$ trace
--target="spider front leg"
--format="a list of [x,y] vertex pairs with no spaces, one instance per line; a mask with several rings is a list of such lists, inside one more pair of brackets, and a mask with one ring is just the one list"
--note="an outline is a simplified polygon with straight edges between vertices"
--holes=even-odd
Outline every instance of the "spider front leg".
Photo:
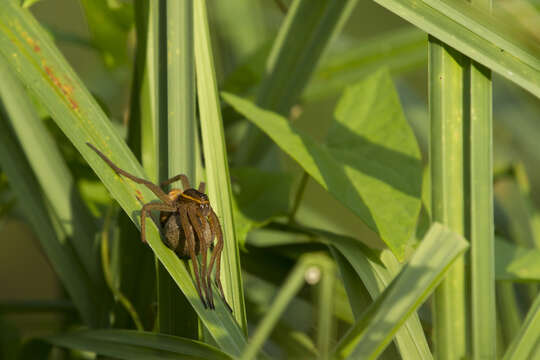
[[211,286],[211,282],[207,276],[208,272],[207,267],[207,254],[209,242],[207,238],[212,236],[212,234],[207,221],[205,217],[200,214],[198,210],[198,205],[192,205],[187,210],[191,224],[195,228],[199,241],[200,249],[202,260],[202,267],[201,274],[203,287],[207,300],[208,304],[211,309],[215,309]]
[[220,268],[221,256],[224,245],[223,241],[223,237],[221,227],[217,216],[212,209],[209,216],[209,221],[212,233],[212,237],[217,237],[217,242],[213,251],[209,266],[208,281],[211,282],[210,275],[213,269],[214,262],[216,266],[216,271],[215,280],[221,294],[223,301],[228,308],[231,313],[234,312],[228,303],[227,303],[223,289],[220,278]]
[[124,176],[139,184],[146,186],[150,190],[162,201],[166,204],[173,206],[172,200],[163,191],[160,187],[147,180],[137,177],[116,166],[113,162],[94,146],[90,143],[86,143],[89,147],[95,151],[116,173]]
[[195,239],[192,227],[188,219],[188,209],[184,207],[180,207],[180,217],[182,225],[185,235],[188,249],[190,257],[192,261],[195,279],[196,281],[196,289],[203,304],[206,309],[208,306],[202,294],[201,289],[200,280],[200,276],[197,263],[197,258],[195,252]]
[[167,186],[179,180],[181,180],[184,191],[190,188],[190,185],[189,180],[187,176],[183,174],[179,174],[169,179],[164,181],[160,184],[162,188]]
[[158,211],[169,212],[176,212],[176,207],[167,204],[155,203],[148,203],[143,206],[141,213],[141,239],[143,243],[146,243],[146,216],[151,215],[152,210]]
[[199,186],[198,191],[202,193],[205,193],[205,182],[200,182]]

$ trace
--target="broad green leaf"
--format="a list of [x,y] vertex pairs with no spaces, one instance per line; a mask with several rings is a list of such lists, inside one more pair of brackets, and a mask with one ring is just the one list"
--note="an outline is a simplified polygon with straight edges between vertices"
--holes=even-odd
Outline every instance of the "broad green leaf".
[[524,322],[519,332],[510,345],[504,356],[503,360],[537,359],[540,355],[540,294],[536,298],[528,312]]
[[[264,77],[258,91],[256,103],[262,108],[274,111],[287,117],[290,109],[297,101],[310,78],[328,43],[337,35],[356,4],[357,0],[294,0],[288,10],[275,41],[268,59]],[[271,142],[256,128],[251,127],[246,133],[242,147],[238,153],[238,162],[250,165],[263,158]]]
[[386,72],[379,72],[346,90],[335,111],[336,120],[329,132],[327,146],[318,144],[310,137],[297,130],[283,117],[259,108],[247,101],[230,94],[223,94],[224,99],[243,115],[253,122],[267,134],[288,154],[294,159],[322,186],[359,216],[369,227],[378,233],[383,240],[400,260],[404,257],[408,242],[414,231],[420,208],[421,174],[420,154],[413,133],[403,116],[397,95],[390,78]]
[[97,354],[127,360],[160,359],[232,359],[230,356],[209,345],[196,341],[179,337],[154,333],[125,330],[85,330],[46,337],[45,340],[57,346],[92,352]]
[[503,280],[520,282],[533,281],[540,281],[540,250],[519,246],[500,238],[496,238],[495,245],[495,268],[497,280]]
[[339,343],[335,351],[336,358],[344,358],[348,357],[357,358],[374,359],[381,353],[391,340],[395,333],[406,320],[422,303],[442,279],[453,262],[467,249],[468,245],[464,239],[438,223],[434,223],[424,239],[410,260],[402,269],[399,274],[370,307],[365,310],[363,315]]
[[410,0],[375,0],[375,2],[415,25],[445,43],[474,60],[522,87],[536,96],[540,98],[540,52],[538,44],[531,44],[532,40],[528,39],[524,41],[510,30],[508,25],[503,24],[483,10],[476,8],[468,3],[451,0],[430,0],[426,1]]
[[[111,193],[138,227],[141,207],[141,202],[145,203],[157,199],[148,189],[118,176],[114,172],[86,143],[91,142],[120,167],[136,176],[145,177],[142,168],[128,148],[118,135],[111,123],[47,35],[29,12],[8,1],[2,0],[0,11],[0,51],[7,58],[13,71],[37,96],[47,109],[57,124],[97,174]],[[171,250],[162,242],[157,226],[150,219],[147,223],[147,239],[149,245],[191,303],[202,322],[221,348],[231,354],[239,354],[245,345],[245,338],[230,313],[218,298],[215,312],[204,308],[196,292],[191,276],[185,266]],[[86,297],[90,302],[93,298],[91,291]]]
[[368,39],[343,51],[337,51],[325,57],[314,74],[303,94],[302,98],[308,101],[313,101],[337,93],[347,86],[353,84],[382,67],[388,68],[393,75],[420,68],[427,63],[427,35],[416,28],[404,29],[400,28]]
[[195,63],[199,110],[200,114],[202,142],[205,159],[207,178],[207,192],[212,202],[214,210],[218,216],[223,230],[224,244],[221,277],[225,294],[233,310],[233,315],[240,327],[247,333],[247,322],[244,301],[238,243],[236,239],[235,227],[233,216],[233,204],[227,155],[221,110],[216,78],[208,18],[206,7],[206,0],[194,2]]

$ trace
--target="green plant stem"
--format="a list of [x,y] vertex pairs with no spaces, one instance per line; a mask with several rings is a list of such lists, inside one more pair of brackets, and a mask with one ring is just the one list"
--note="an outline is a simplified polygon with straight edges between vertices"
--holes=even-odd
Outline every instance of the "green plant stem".
[[320,283],[318,285],[318,302],[317,306],[318,310],[317,329],[317,347],[319,351],[319,359],[329,359],[332,344],[334,340],[335,332],[335,325],[333,320],[335,291],[336,279],[336,269],[334,263],[327,258],[326,261],[321,262],[321,269],[322,275]]
[[119,301],[131,317],[138,331],[143,331],[144,328],[135,309],[127,297],[115,286],[110,267],[109,244],[109,235],[111,223],[111,219],[113,216],[113,208],[111,207],[106,215],[101,236],[101,256],[103,273],[107,284],[115,299]]
[[[493,180],[492,99],[491,70],[471,60],[469,67],[469,74],[470,108],[469,112],[470,128],[469,146],[470,166],[470,234],[469,238],[471,243],[471,304],[472,350],[474,359],[495,359],[497,355],[496,344],[496,312],[495,289],[495,268],[493,202]],[[491,0],[474,0],[488,9],[491,9]]]
[[295,217],[303,197],[309,178],[309,175],[305,170],[302,175],[302,177],[300,181],[291,212],[289,218],[289,224],[294,224],[295,222]]
[[[464,186],[463,125],[464,107],[463,100],[463,67],[466,62],[463,56],[449,46],[430,36],[429,41],[429,104],[431,124],[430,162],[432,185],[432,220],[441,222],[462,236],[465,230],[464,205],[465,190]],[[434,336],[436,359],[460,359],[466,357],[468,332],[466,309],[466,279],[465,260],[459,257],[434,293]]]
[[[160,103],[160,109],[158,121],[158,143],[164,144],[159,146],[158,159],[158,178],[160,182],[182,173],[187,175],[193,183],[195,172],[195,117],[194,110],[195,102],[193,44],[193,5],[191,0],[166,0],[166,17],[160,8],[159,62],[161,65],[159,78],[160,100],[167,104]],[[185,296],[181,293],[166,269],[160,264],[158,268],[158,280],[159,326],[160,332],[192,338],[198,338],[198,323],[196,315]],[[160,33],[165,31],[163,21],[166,26],[166,34]],[[176,183],[170,187],[178,187]]]

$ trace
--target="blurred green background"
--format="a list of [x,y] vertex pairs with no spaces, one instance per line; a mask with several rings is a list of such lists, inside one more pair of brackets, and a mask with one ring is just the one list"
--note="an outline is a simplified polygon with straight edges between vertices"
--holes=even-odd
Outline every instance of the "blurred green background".
[[[116,17],[87,19],[83,7],[92,7],[92,0],[41,0],[32,6],[31,11],[48,30],[71,65],[120,130],[127,120],[135,40],[129,1],[113,0],[100,2],[117,9]],[[523,196],[529,208],[539,208],[540,202],[540,100],[495,74],[493,74],[494,138],[496,183],[495,190],[499,209],[512,205],[517,196]],[[227,88],[235,71],[246,64],[260,74],[264,69],[264,58],[284,16],[273,0],[238,0],[218,1],[208,1],[217,73],[220,87]],[[55,275],[43,254],[15,199],[14,207],[4,206],[0,226],[0,301],[38,299],[58,299],[63,297],[63,291]],[[361,1],[356,7],[340,35],[332,41],[320,66],[321,69],[332,69],[332,61],[348,50],[371,43],[374,39],[397,32],[414,31],[414,27],[373,2]],[[296,217],[300,222],[344,234],[349,234],[372,246],[383,248],[383,243],[348,210],[313,181],[309,181],[303,202]],[[420,56],[412,61],[404,61],[407,66],[392,65],[393,75],[407,119],[413,127],[422,151],[424,163],[427,163],[428,137],[427,80],[427,45],[419,50]],[[318,139],[323,138],[333,118],[333,110],[342,90],[337,89],[312,100],[308,100],[296,107],[295,126]],[[493,2],[495,11],[504,10],[508,19],[536,38],[540,38],[538,9],[540,2],[512,2],[498,0]],[[3,319],[16,327],[23,336],[53,333],[65,318],[41,312],[21,315],[11,311]],[[52,122],[47,122],[75,174],[83,193],[97,202],[108,201],[108,195],[101,187],[96,193],[91,186],[87,171],[80,170],[82,161]],[[496,232],[507,234],[513,232],[512,220],[501,215],[496,222]],[[6,182],[2,179],[1,204],[9,204],[13,197]],[[236,123],[225,115],[228,140],[233,143]],[[297,164],[282,156],[288,167],[299,178],[301,171]],[[319,80],[324,88],[324,73],[318,73],[312,83]],[[540,219],[534,218],[533,227],[540,235]],[[344,63],[340,66],[361,68],[361,64]],[[515,165],[523,166],[522,171],[515,176]],[[100,24],[101,33],[96,29],[95,24]],[[384,43],[375,40],[378,45],[384,47]],[[124,40],[125,46],[117,46]]]

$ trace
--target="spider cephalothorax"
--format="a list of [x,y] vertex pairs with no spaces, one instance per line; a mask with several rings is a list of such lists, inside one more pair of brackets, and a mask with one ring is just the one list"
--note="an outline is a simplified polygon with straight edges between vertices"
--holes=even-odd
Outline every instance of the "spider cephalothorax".
[[[215,265],[215,280],[224,302],[228,308],[232,311],[225,298],[220,278],[220,264],[223,247],[223,237],[221,227],[217,216],[210,205],[208,197],[205,193],[205,184],[201,182],[198,189],[191,188],[187,176],[182,174],[176,176],[161,183],[161,187],[146,180],[134,176],[116,166],[113,162],[91,144],[87,143],[117,174],[122,175],[137,183],[145,185],[160,199],[162,203],[148,203],[143,205],[141,212],[141,240],[146,243],[145,227],[146,223],[146,217],[151,215],[151,211],[160,211],[160,220],[166,243],[180,258],[190,258],[192,261],[197,291],[205,307],[214,308],[211,280],[212,271]],[[181,180],[184,190],[174,189],[167,194],[160,188],[176,182]],[[212,253],[209,265],[207,261],[207,250],[212,247],[214,238],[218,239]],[[202,264],[200,273],[197,257],[201,253]],[[201,288],[206,295],[204,297]]]

